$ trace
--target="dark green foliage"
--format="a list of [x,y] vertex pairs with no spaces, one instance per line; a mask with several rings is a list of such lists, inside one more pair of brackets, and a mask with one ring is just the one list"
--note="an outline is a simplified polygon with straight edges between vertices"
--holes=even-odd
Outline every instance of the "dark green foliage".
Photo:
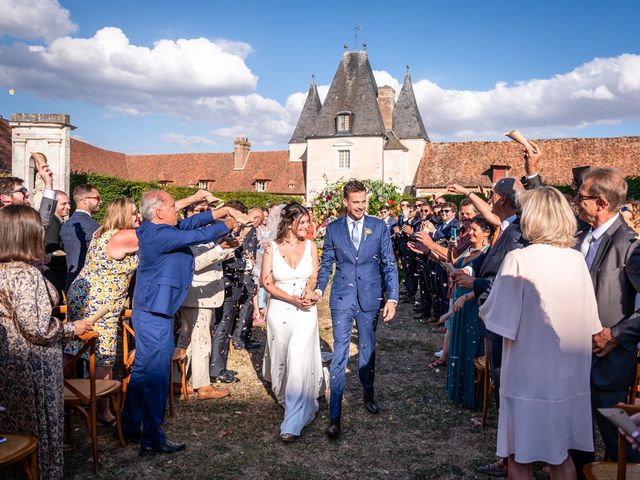
[[[186,187],[162,186],[155,183],[130,181],[104,175],[92,173],[72,173],[70,183],[70,195],[76,185],[84,183],[90,184],[97,188],[102,198],[102,204],[100,212],[94,217],[99,223],[102,219],[107,206],[110,201],[119,197],[125,197],[132,198],[138,205],[143,192],[153,188],[160,188],[168,192],[176,199],[182,199],[196,192],[198,188]],[[240,201],[248,207],[256,207],[266,208],[273,204],[288,203],[293,201],[304,202],[303,197],[291,195],[281,195],[259,192],[246,192],[224,193],[211,192],[216,196],[225,201],[233,199]]]

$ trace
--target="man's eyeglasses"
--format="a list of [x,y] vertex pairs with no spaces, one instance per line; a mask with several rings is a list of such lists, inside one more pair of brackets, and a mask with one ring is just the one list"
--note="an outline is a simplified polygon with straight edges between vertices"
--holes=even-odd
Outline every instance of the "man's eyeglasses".
[[22,187],[18,189],[17,189],[7,192],[8,196],[10,194],[17,193],[21,193],[25,195],[28,193],[28,189],[26,187]]
[[407,207],[410,205],[407,203],[401,203],[400,206],[403,207]]
[[579,202],[582,202],[586,200],[593,199],[598,199],[599,197],[600,196],[595,196],[583,195],[579,194],[576,196]]
[[441,209],[442,214],[443,213],[448,213],[453,211],[450,209]]
[[419,211],[421,211],[421,213],[430,213],[432,212],[428,209],[423,209]]

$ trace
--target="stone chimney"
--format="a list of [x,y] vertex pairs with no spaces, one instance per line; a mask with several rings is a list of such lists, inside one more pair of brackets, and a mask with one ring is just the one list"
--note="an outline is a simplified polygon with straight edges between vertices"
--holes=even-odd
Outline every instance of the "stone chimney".
[[237,137],[234,142],[234,152],[233,156],[234,164],[234,170],[241,170],[243,169],[249,154],[251,146],[251,144],[246,137]]
[[392,118],[393,110],[395,106],[395,91],[391,86],[385,85],[378,88],[378,96],[377,100],[383,121],[385,129],[390,131],[392,128]]

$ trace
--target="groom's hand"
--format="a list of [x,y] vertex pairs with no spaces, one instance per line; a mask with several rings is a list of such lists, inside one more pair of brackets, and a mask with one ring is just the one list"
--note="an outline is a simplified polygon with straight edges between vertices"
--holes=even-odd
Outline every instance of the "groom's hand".
[[387,301],[383,309],[383,318],[384,322],[388,322],[392,320],[394,318],[396,311],[396,302],[392,301]]

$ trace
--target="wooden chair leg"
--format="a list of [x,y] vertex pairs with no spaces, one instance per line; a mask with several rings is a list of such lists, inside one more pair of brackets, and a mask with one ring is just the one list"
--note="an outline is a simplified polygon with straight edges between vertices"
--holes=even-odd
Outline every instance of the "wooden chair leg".
[[38,452],[37,448],[26,457],[22,459],[21,463],[26,474],[29,480],[38,480],[37,450]]
[[122,393],[115,393],[111,396],[111,400],[113,407],[114,412],[115,410],[117,432],[119,440],[121,447],[126,447],[126,441],[124,437],[122,425],[122,418],[121,413],[122,409],[121,405]]
[[88,417],[89,426],[91,434],[92,444],[92,448],[93,466],[94,474],[98,475],[98,463],[99,459],[98,452],[97,429],[97,404],[94,400],[91,404],[90,411]]
[[183,359],[179,361],[179,366],[181,374],[182,381],[181,382],[181,386],[183,397],[186,401],[189,401],[189,396],[187,386],[186,374],[185,363],[185,359]]
[[486,423],[488,412],[488,407],[490,384],[488,371],[483,371],[483,406],[481,424],[481,429],[484,430]]
[[174,404],[173,383],[173,362],[171,362],[169,380],[169,416],[173,418],[175,414],[174,409]]

